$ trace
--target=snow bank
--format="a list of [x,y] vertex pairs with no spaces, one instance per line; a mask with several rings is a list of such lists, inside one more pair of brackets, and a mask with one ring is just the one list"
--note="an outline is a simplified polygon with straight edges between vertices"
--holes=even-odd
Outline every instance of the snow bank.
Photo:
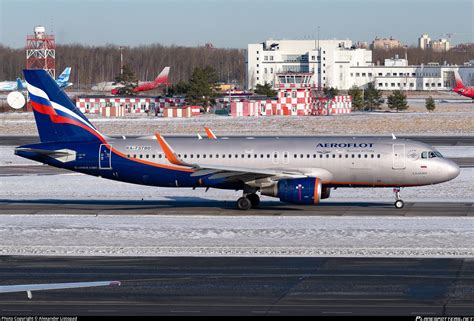
[[74,215],[2,215],[0,226],[0,255],[45,255],[124,256],[387,256],[410,257],[474,257],[474,218],[453,217],[447,218],[427,217],[305,217],[285,216],[281,217],[199,216],[125,216],[103,215],[96,216]]

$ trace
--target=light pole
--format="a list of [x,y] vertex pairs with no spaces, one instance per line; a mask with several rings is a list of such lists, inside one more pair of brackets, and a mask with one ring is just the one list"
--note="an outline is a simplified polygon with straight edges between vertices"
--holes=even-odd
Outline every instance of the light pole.
[[122,52],[123,48],[122,46],[119,46],[120,54],[120,75],[124,74],[123,73],[123,56]]

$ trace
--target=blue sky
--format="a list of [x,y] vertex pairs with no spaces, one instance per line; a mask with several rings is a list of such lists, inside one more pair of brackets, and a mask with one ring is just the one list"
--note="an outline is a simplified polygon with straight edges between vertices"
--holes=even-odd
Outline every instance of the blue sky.
[[112,44],[133,46],[143,44],[160,43],[166,45],[196,46],[211,42],[217,47],[246,48],[248,43],[258,43],[270,38],[303,39],[316,37],[320,25],[320,39],[351,39],[355,41],[372,41],[375,36],[396,38],[408,45],[416,44],[419,34],[426,32],[435,40],[447,33],[453,33],[452,43],[474,42],[474,0],[284,0],[156,0],[104,0],[100,1],[82,0],[0,0],[0,44],[18,48],[25,46],[25,35],[31,34],[35,25],[44,25],[48,32],[54,32],[58,44],[77,43],[91,45]]

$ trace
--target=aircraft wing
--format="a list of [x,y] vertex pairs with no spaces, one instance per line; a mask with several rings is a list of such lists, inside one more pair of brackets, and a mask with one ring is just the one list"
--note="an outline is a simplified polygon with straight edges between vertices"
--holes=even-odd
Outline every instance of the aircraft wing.
[[266,178],[270,178],[273,180],[278,180],[288,178],[300,178],[312,176],[299,171],[293,171],[273,169],[263,169],[245,168],[232,166],[212,165],[202,165],[194,163],[193,164],[182,161],[167,142],[160,134],[156,133],[155,135],[168,160],[172,163],[176,165],[192,168],[194,171],[190,176],[201,176],[210,175],[209,179],[215,179],[238,180],[246,182]]
[[100,281],[98,282],[85,282],[63,283],[41,284],[13,285],[8,285],[0,286],[0,293],[26,292],[30,300],[32,297],[32,291],[65,289],[80,288],[88,287],[111,286],[120,286],[122,282],[118,281]]

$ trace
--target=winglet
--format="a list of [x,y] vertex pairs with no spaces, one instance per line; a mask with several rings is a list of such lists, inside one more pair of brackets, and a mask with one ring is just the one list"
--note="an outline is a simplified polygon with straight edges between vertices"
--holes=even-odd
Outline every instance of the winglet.
[[206,127],[204,127],[208,138],[211,139],[217,139],[217,137],[210,128]]
[[180,160],[179,158],[170,146],[166,141],[159,133],[155,133],[155,136],[162,149],[165,154],[167,159],[173,164],[183,166],[188,166],[190,165]]

